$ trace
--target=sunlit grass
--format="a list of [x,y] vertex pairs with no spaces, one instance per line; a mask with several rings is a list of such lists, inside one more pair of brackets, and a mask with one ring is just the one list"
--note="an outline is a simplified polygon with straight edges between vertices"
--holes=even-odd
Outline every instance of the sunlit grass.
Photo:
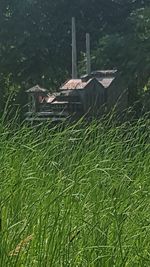
[[0,182],[1,214],[0,249],[0,266],[20,267],[39,266],[73,267],[82,266],[123,267],[150,266],[150,178],[150,121],[141,118],[138,122],[109,127],[101,123],[93,123],[87,127],[76,125],[61,131],[48,130],[48,128],[30,129],[23,126],[18,130],[14,130],[10,127],[0,125]]

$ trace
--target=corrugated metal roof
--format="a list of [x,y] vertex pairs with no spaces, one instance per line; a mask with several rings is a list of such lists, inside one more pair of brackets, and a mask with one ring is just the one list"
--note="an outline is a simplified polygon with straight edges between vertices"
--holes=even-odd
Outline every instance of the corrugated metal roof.
[[97,80],[98,80],[100,84],[102,84],[104,88],[108,88],[111,84],[115,78],[115,77],[111,78],[97,78]]
[[28,93],[33,93],[31,92],[35,93],[44,92],[42,93],[47,92],[48,92],[48,90],[40,87],[41,86],[37,85],[31,88],[26,91]]
[[80,89],[84,89],[88,84],[89,83],[93,80],[96,79],[104,88],[108,88],[111,84],[115,78],[116,77],[100,77],[102,78],[97,78],[89,79],[89,80],[85,82],[86,81],[82,81],[82,79],[72,79],[66,82],[60,89],[63,90],[69,90]]
[[48,96],[50,97],[46,98],[46,102],[48,103],[52,103],[55,99],[55,96]]
[[48,94],[46,98],[45,99],[47,103],[51,103],[55,101],[56,97],[59,96],[60,93],[55,93],[51,94]]
[[84,89],[87,84],[91,81],[91,79],[86,82],[83,82],[82,79],[71,79],[64,84],[62,86],[60,89],[63,90],[67,90],[65,89],[69,90],[80,89]]

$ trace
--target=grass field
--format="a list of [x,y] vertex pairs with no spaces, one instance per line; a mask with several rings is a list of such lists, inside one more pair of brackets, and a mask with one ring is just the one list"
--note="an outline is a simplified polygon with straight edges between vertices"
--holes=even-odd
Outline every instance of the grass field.
[[22,125],[21,129],[14,130],[9,126],[0,125],[0,187],[1,209],[0,250],[0,267],[7,267],[40,267],[116,267],[150,267],[150,120],[142,119],[135,123],[109,127],[105,124],[99,124],[93,123],[87,127],[76,125],[61,131],[48,130],[47,128],[29,129]]

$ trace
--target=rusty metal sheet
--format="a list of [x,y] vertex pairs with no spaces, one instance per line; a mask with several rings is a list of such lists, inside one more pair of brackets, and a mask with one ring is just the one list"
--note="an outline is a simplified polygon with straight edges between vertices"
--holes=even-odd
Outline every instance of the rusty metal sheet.
[[90,81],[86,82],[83,82],[82,79],[72,79],[68,81],[59,89],[65,90],[69,90],[80,89],[84,89],[85,87],[89,82]]

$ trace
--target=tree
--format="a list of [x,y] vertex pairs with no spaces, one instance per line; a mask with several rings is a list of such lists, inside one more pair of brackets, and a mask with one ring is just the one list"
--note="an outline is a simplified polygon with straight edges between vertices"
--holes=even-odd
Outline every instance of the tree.
[[107,68],[112,67],[116,68],[123,73],[130,89],[130,97],[131,103],[140,96],[144,91],[145,85],[148,83],[150,70],[150,12],[150,8],[145,8],[139,9],[131,13],[127,21],[126,26],[125,34],[121,32],[113,34],[105,35],[99,41],[98,47],[93,52],[93,64],[94,68]]
[[[144,23],[136,9],[148,6],[150,1],[146,0],[79,0],[81,1],[73,0],[24,0],[20,1],[16,0],[2,0],[0,14],[0,66],[1,72],[0,76],[1,92],[2,97],[5,93],[6,81],[8,86],[8,80],[10,87],[15,84],[14,89],[17,85],[21,86],[21,91],[29,87],[36,83],[38,83],[49,88],[57,88],[66,78],[70,76],[71,70],[71,17],[75,16],[77,20],[78,48],[78,57],[81,52],[85,51],[85,33],[88,32],[91,34],[93,54],[96,55],[94,66],[116,66],[123,69],[127,74],[128,66],[132,65],[132,69],[136,68],[137,64],[132,64],[132,57],[135,55],[134,48],[138,40],[141,50],[143,41],[135,35],[140,31],[139,27]],[[131,43],[129,50],[125,48],[126,41]],[[148,40],[146,46],[144,41],[144,50],[147,51],[148,47]],[[134,39],[132,35],[131,27],[134,31]],[[147,52],[145,52],[143,57],[147,60],[145,56]],[[114,54],[110,52],[110,47]],[[135,63],[140,59],[136,59]],[[144,66],[144,74],[146,72]],[[98,42],[99,38],[102,41]],[[138,71],[133,73],[140,73]]]

